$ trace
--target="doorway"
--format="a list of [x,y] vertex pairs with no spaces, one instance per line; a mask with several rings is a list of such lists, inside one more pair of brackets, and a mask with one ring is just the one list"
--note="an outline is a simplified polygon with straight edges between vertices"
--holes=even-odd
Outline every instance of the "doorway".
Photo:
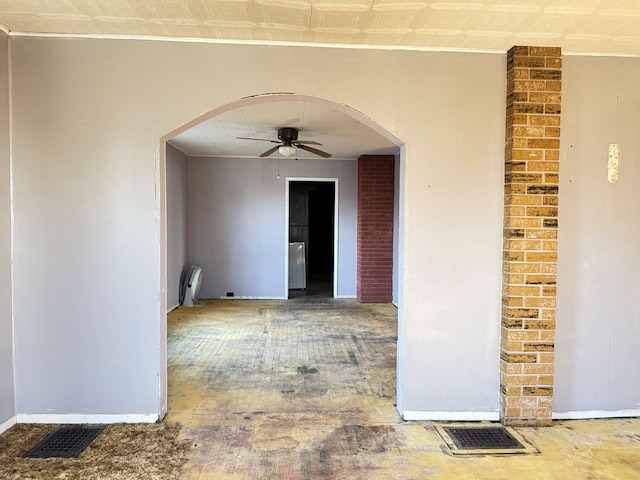
[[[337,179],[288,179],[288,261],[288,298],[332,298],[336,296],[337,284],[337,255],[336,251],[337,243]],[[300,263],[300,256],[305,260]],[[302,283],[299,276],[303,276]]]
[[[244,98],[235,102],[218,107],[170,132],[161,137],[159,150],[160,184],[159,192],[161,255],[160,267],[161,283],[160,302],[162,306],[167,305],[168,281],[169,265],[175,265],[168,259],[175,260],[176,252],[167,247],[167,231],[173,227],[167,222],[167,171],[165,142],[208,119],[215,117],[223,113],[252,104],[273,103],[284,101],[308,101],[322,105],[331,105],[338,111],[349,116],[394,142],[400,149],[400,159],[404,158],[403,142],[375,123],[370,118],[346,105],[336,103],[322,98],[305,95],[285,94],[267,94]],[[349,247],[351,236],[347,236],[345,245],[339,246],[338,238],[340,221],[345,221],[345,226],[341,229],[344,236],[345,229],[349,235],[351,226],[347,222],[350,209],[339,220],[339,182],[337,178],[312,178],[313,170],[305,169],[305,174],[312,174],[307,177],[299,177],[295,178],[286,176],[285,201],[280,212],[285,211],[285,220],[279,228],[282,236],[277,240],[282,249],[278,254],[277,259],[284,268],[284,284],[277,298],[288,299],[288,274],[289,208],[289,183],[293,181],[334,183],[332,267],[330,275],[332,290],[328,298],[355,298],[355,292],[350,290],[352,272],[355,267],[355,255],[350,254]],[[168,376],[167,371],[167,317],[163,311],[160,322],[161,348],[159,353],[160,373],[159,383],[160,395],[159,416],[163,418],[167,411]],[[397,247],[394,257],[395,272],[402,271],[403,246],[403,183],[400,179],[397,190],[398,194],[399,222],[394,243]],[[343,208],[352,201],[349,183],[344,190]],[[280,163],[273,163],[273,178],[280,179]],[[339,175],[340,167],[336,165],[332,173],[327,172],[331,177]],[[402,290],[402,276],[396,279],[398,291]],[[403,179],[404,173],[402,168],[396,178]],[[323,265],[327,265],[326,261],[319,261]],[[400,293],[396,298],[403,298]],[[323,200],[317,200],[321,205]],[[397,369],[401,371],[399,363]]]

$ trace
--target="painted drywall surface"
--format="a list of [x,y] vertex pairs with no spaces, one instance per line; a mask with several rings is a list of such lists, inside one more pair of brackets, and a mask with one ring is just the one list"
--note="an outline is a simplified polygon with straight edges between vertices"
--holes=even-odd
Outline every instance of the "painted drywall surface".
[[[638,113],[640,109],[640,58],[600,58],[571,56],[563,58],[563,101],[560,176],[560,199],[556,361],[554,396],[554,411],[560,412],[636,410],[640,408],[640,286],[640,203],[638,193],[640,182],[640,145]],[[620,166],[618,183],[612,184],[607,181],[608,144],[620,144]]]
[[[399,360],[402,371],[402,408],[409,411],[454,411],[490,412],[498,409],[498,345],[500,308],[501,242],[504,145],[505,57],[473,55],[463,65],[456,56],[434,54],[425,71],[416,75],[422,91],[409,96],[423,111],[410,116],[416,124],[411,129],[412,140],[407,142],[404,169],[404,263],[400,332],[403,339]],[[409,104],[395,104],[400,111],[411,110]],[[400,69],[394,75],[410,75],[408,71]]]
[[188,224],[187,201],[187,156],[167,143],[166,158],[166,183],[167,233],[167,311],[179,305],[179,289],[181,277],[188,261]]
[[11,225],[10,178],[9,125],[9,72],[8,39],[6,34],[0,31],[0,424],[15,414],[14,374],[13,363],[13,340],[11,290]]
[[161,111],[150,112],[140,104],[144,94],[125,77],[139,67],[108,61],[107,49],[101,50],[98,43],[30,41],[18,43],[13,59],[14,109],[14,296],[16,375],[16,405],[18,414],[150,414],[159,412],[159,379],[160,319],[166,308],[159,301],[159,254],[157,138],[141,127],[150,115],[161,115]]
[[355,297],[356,284],[356,218],[357,174],[355,161],[308,160],[281,159],[273,158],[256,159],[248,158],[219,158],[191,157],[189,163],[189,260],[203,267],[203,282],[201,292],[202,298],[217,298],[231,292],[238,297],[288,298],[285,283],[286,268],[285,255],[287,238],[286,217],[287,208],[286,199],[287,177],[304,178],[337,178],[339,182],[338,296]]
[[13,45],[15,180],[15,303],[17,392],[18,412],[155,412],[159,409],[160,326],[166,306],[160,304],[160,258],[158,138],[201,114],[247,96],[268,92],[294,92],[328,99],[361,111],[406,143],[402,219],[400,311],[402,410],[496,410],[498,406],[498,362],[505,65],[505,55],[245,46],[89,39],[15,38]]

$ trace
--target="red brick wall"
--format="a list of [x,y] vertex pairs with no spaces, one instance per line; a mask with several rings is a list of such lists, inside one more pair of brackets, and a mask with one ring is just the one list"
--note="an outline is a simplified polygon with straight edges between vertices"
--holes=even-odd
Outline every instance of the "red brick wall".
[[388,303],[392,301],[393,237],[394,215],[394,191],[395,159],[393,155],[376,156],[372,155],[363,155],[358,160],[358,222],[357,235],[358,247],[357,270],[358,279],[357,286],[357,297],[361,303]]

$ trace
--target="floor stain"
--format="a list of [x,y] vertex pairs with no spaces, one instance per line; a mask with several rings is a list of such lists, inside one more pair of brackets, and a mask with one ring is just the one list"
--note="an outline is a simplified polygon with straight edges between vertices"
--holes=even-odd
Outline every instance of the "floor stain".
[[297,372],[302,375],[316,374],[318,372],[317,368],[313,367],[310,368],[305,365],[304,365],[297,367]]
[[168,354],[169,412],[166,420],[182,423],[181,437],[191,439],[192,447],[181,480],[306,480],[450,479],[463,480],[557,480],[562,479],[621,480],[640,479],[640,418],[554,422],[552,427],[516,429],[540,451],[540,455],[453,457],[431,422],[404,422],[396,410],[396,363],[397,311],[392,304],[360,304],[353,300],[324,298],[312,301],[303,297],[290,301],[208,300],[196,308],[177,308],[168,317]]

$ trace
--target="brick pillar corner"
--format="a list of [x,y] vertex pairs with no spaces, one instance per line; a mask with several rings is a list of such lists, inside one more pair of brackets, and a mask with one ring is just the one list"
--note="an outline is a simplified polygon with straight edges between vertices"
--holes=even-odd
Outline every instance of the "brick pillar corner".
[[393,247],[394,211],[395,155],[364,155],[358,158],[358,201],[357,224],[357,298],[360,303],[390,303],[393,299]]
[[555,343],[559,161],[562,64],[561,49],[556,47],[515,46],[507,53],[507,93],[506,120],[502,303],[500,356],[500,414],[504,425],[550,425],[552,417]]

